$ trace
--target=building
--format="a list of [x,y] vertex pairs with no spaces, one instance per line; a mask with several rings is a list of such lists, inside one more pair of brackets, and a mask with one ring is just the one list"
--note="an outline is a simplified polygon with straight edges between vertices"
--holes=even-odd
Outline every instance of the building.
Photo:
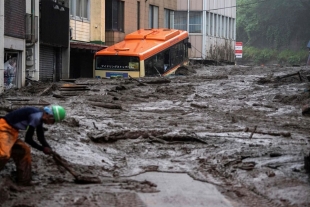
[[236,0],[177,0],[177,11],[174,12],[174,28],[178,29],[187,30],[189,33],[192,46],[189,56],[191,59],[208,60],[219,62],[234,62],[235,56],[234,51],[236,36],[235,32],[236,30]]
[[71,33],[70,50],[70,78],[89,77],[93,77],[93,57],[95,52],[108,46],[114,44],[123,40],[126,35],[141,28],[158,28],[160,27],[173,28],[173,12],[177,7],[177,0],[143,0],[139,1],[135,0],[87,0],[73,1],[71,0],[69,5],[70,9],[70,29]]
[[51,82],[70,77],[69,76],[69,56],[70,52],[69,35],[69,10],[67,1],[47,0],[39,0],[39,9],[40,15],[38,27],[39,27],[39,55],[38,59],[39,65],[39,69],[35,71],[38,72],[40,81],[47,81]]
[[[31,15],[38,16],[38,9],[30,9],[38,5],[38,1],[34,2],[35,1],[13,0],[8,0],[4,1],[0,1],[0,92],[3,92],[6,88],[19,87],[23,86],[25,82],[26,72],[28,68],[26,66],[26,49],[31,46],[38,48],[38,43],[37,28],[31,27],[31,22],[38,19],[31,19]],[[39,68],[37,62],[33,61],[33,68]],[[35,71],[34,75],[39,75]]]
[[57,81],[63,78],[68,78],[69,73],[69,10],[63,3],[59,4],[58,2],[49,0],[6,0],[0,2],[0,93],[8,88],[25,86],[25,79],[48,81]]
[[87,77],[94,77],[93,66],[93,57],[95,52],[123,40],[126,35],[141,28],[175,28],[189,31],[192,48],[189,54],[190,59],[234,62],[235,57],[234,53],[236,18],[236,0],[122,0],[6,0],[0,2],[0,93],[7,88],[24,86],[26,79],[45,81],[57,81],[61,79]]

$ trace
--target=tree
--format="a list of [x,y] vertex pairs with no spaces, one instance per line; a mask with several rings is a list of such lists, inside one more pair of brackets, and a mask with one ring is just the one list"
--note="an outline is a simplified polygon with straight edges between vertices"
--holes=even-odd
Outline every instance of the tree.
[[308,0],[237,0],[237,41],[245,42],[246,45],[261,48],[284,49],[282,48],[298,49],[305,46],[306,42],[308,42],[310,38],[310,1]]

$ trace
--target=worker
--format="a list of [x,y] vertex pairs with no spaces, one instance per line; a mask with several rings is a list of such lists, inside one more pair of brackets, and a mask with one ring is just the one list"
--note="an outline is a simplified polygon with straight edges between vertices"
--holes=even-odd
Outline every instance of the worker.
[[[42,109],[34,107],[26,107],[18,109],[9,113],[0,119],[0,169],[1,171],[12,156],[14,162],[15,162],[17,174],[16,180],[18,185],[31,185],[31,153],[30,148],[27,144],[46,154],[52,154],[52,149],[45,139],[44,134],[43,124],[54,124],[55,122],[59,122],[65,118],[66,114],[65,110],[63,107],[56,105],[47,106]],[[19,130],[26,130],[25,142],[18,138]],[[37,137],[40,144],[33,140],[33,135],[36,130]]]

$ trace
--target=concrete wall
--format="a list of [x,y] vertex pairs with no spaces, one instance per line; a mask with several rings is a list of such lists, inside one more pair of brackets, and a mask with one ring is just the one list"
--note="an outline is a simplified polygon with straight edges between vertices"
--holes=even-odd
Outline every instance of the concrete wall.
[[90,16],[90,41],[93,42],[104,42],[105,38],[105,0],[93,0],[91,2],[90,9],[91,13],[90,11],[91,18]]
[[[18,53],[19,58],[18,59],[18,83],[17,87],[25,86],[25,79],[27,71],[30,71],[31,75],[33,79],[38,80],[39,74],[39,47],[38,43],[32,44],[31,45],[27,44],[23,34],[23,38],[18,38],[10,36],[4,36],[4,19],[6,18],[4,14],[4,1],[0,1],[0,94],[5,89],[4,84],[4,55],[5,51],[13,52],[14,53]],[[26,8],[26,13],[30,14],[34,12],[35,16],[39,16],[39,0],[33,0],[35,3],[35,10],[33,11],[31,9],[31,0],[25,0]],[[29,47],[33,48],[33,65],[29,67],[26,66],[26,49]],[[39,28],[35,28],[39,32]],[[21,20],[25,22],[25,19]]]
[[88,22],[84,22],[76,20],[71,19],[70,22],[70,26],[72,29],[72,39],[74,40],[86,42],[90,42],[90,23]]
[[144,1],[146,0],[139,1],[140,3],[140,28],[137,27],[138,15],[137,4],[137,0],[124,0],[125,8],[125,13],[124,32],[107,31],[106,34],[106,44],[108,45],[112,45],[123,40],[126,34],[128,34],[135,31],[139,29],[149,28],[149,6],[152,5],[159,7],[159,17],[158,22],[159,28],[165,27],[164,26],[164,17],[165,19],[164,9],[175,10],[177,9],[177,0],[150,0]]
[[[38,40],[34,45],[25,43],[25,46],[23,54],[23,61],[26,61],[26,50],[29,46],[29,48],[33,48],[33,62],[34,62],[33,66],[27,66],[24,63],[25,67],[22,73],[23,87],[25,84],[25,78],[27,75],[28,74],[34,80],[39,80],[39,69],[40,71],[39,64],[39,58],[40,60],[39,50],[40,46],[39,48],[40,35],[38,35]],[[33,0],[26,0],[26,13],[30,14],[34,11],[31,10],[31,1]],[[39,17],[39,0],[34,0],[35,2],[35,11],[34,9],[35,16]],[[34,30],[37,30],[38,34],[40,33],[39,28],[40,28],[39,21],[38,19],[38,27]]]
[[[189,53],[190,58],[197,59],[203,59],[219,61],[225,61],[234,62],[235,29],[236,25],[235,23],[236,13],[236,0],[177,0],[177,11],[184,11],[188,12],[193,11],[202,12],[202,28],[201,33],[191,33],[189,30],[190,40],[192,45],[192,49]],[[211,18],[211,15],[221,17],[216,20]],[[218,32],[214,32],[216,27]],[[212,29],[210,25],[213,25]],[[213,26],[217,25],[217,27]]]

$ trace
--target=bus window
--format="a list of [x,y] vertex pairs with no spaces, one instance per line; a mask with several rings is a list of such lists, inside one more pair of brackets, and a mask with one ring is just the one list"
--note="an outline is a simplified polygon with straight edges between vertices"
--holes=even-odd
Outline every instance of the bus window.
[[164,53],[164,71],[169,70],[171,65],[170,60],[170,50],[168,49],[169,50],[165,50]]
[[162,52],[159,53],[145,60],[145,75],[148,76],[157,76],[164,73],[164,53]]
[[140,67],[139,62],[139,57],[130,56],[106,55],[102,55],[104,56],[97,55],[96,58],[95,69],[98,70],[124,70],[135,71],[139,71]]

